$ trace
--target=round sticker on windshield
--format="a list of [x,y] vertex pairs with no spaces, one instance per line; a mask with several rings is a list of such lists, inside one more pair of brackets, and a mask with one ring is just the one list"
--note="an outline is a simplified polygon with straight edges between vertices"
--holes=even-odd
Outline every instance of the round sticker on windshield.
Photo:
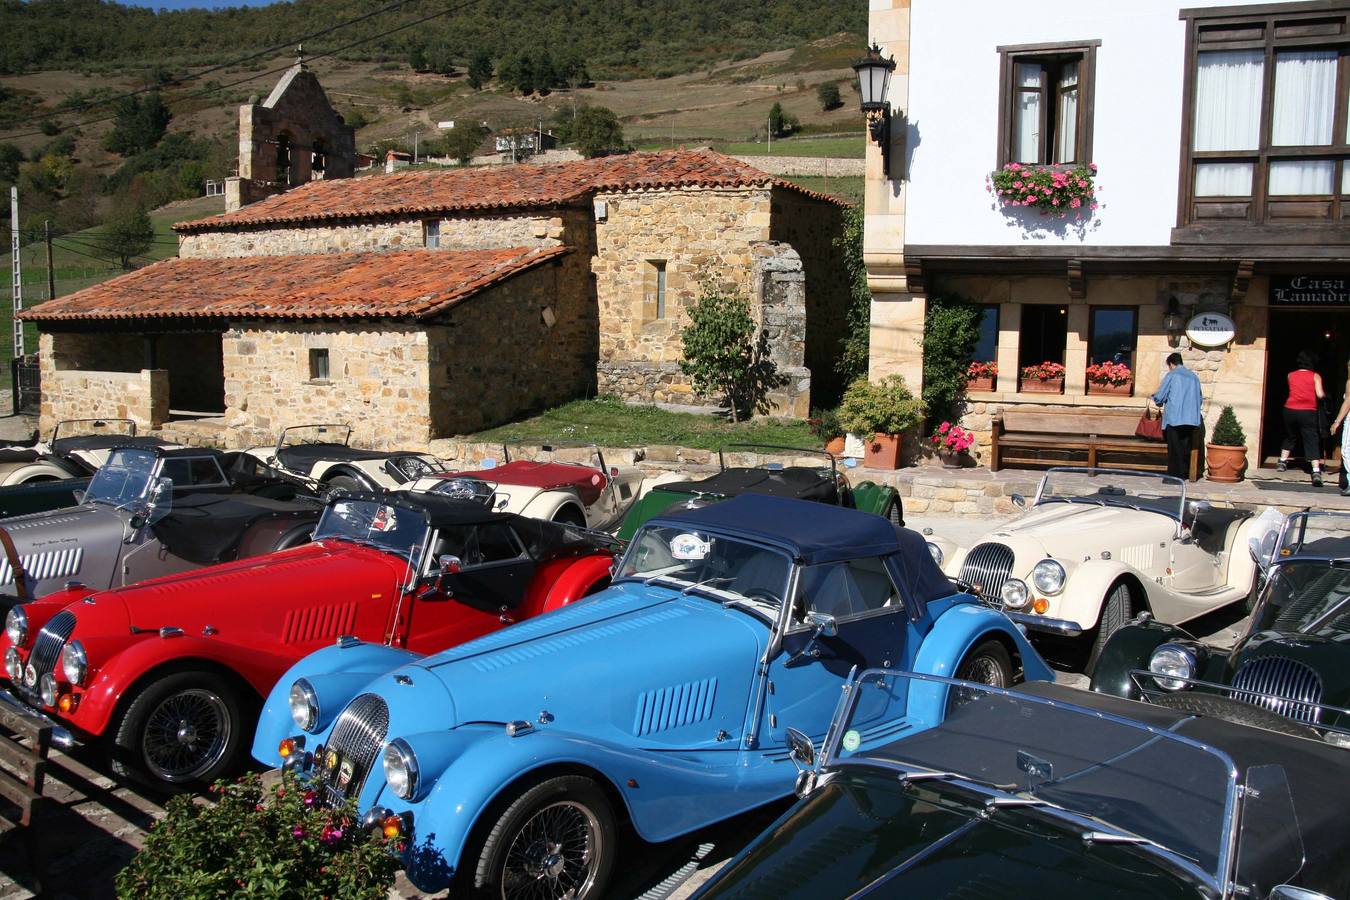
[[850,729],[844,735],[842,741],[842,745],[845,750],[851,752],[855,751],[861,746],[861,737],[858,731]]
[[707,557],[711,544],[702,540],[696,534],[684,533],[676,536],[670,540],[669,544],[672,557],[678,560],[701,560]]

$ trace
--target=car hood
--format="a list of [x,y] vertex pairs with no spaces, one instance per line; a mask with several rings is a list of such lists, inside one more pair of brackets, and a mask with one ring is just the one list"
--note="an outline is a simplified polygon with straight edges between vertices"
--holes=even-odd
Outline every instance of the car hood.
[[[113,572],[90,570],[85,573],[91,552],[102,555],[113,551],[122,539],[125,523],[123,516],[109,506],[91,503],[67,508],[12,517],[4,520],[0,525],[10,536],[32,584],[36,580],[35,595],[41,596],[51,592],[69,580],[85,580],[92,589],[107,587]],[[14,580],[12,561],[6,557],[0,564],[0,589],[13,590]]]
[[751,613],[700,596],[686,596],[666,587],[620,584],[590,598],[419,661],[418,665],[437,677],[451,694],[457,723],[525,721],[617,742],[647,746],[701,746],[734,748],[744,726],[756,660],[762,655],[769,635],[768,625]]
[[1012,549],[1016,560],[1014,573],[1026,573],[1039,560],[1048,557],[1079,562],[1086,556],[1097,557],[1106,550],[1115,557],[1143,569],[1146,565],[1145,558],[1158,550],[1160,543],[1171,540],[1175,533],[1175,521],[1159,513],[1116,507],[1104,507],[1093,504],[1055,502],[1037,506],[1018,519],[982,536],[978,543],[1000,543]]

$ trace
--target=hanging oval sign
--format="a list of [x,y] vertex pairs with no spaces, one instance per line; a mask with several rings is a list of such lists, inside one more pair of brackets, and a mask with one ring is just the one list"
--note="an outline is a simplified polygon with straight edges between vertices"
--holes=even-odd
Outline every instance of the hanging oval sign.
[[1234,340],[1236,331],[1234,321],[1226,314],[1214,312],[1197,314],[1186,325],[1185,334],[1192,344],[1200,347],[1211,348],[1223,346]]

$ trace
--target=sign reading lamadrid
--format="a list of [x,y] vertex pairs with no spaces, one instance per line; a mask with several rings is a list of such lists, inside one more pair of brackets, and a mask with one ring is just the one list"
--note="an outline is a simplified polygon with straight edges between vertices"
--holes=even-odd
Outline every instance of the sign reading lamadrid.
[[1231,342],[1235,336],[1235,324],[1229,316],[1221,313],[1201,313],[1192,318],[1187,324],[1185,332],[1192,345],[1200,347],[1211,348],[1223,346]]
[[1272,276],[1270,282],[1270,295],[1269,302],[1273,305],[1309,305],[1320,306],[1335,305],[1339,306],[1350,305],[1350,280],[1336,277],[1296,275],[1294,276]]

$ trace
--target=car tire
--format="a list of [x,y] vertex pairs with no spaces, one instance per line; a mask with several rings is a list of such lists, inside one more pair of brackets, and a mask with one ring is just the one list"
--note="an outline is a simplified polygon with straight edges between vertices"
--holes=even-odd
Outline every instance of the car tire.
[[1187,691],[1151,696],[1151,700],[1156,705],[1182,712],[1221,720],[1226,722],[1260,728],[1282,734],[1320,740],[1319,734],[1312,728],[1301,724],[1267,709],[1219,695]]
[[1132,618],[1132,599],[1130,590],[1127,584],[1122,581],[1114,585],[1103,601],[1102,610],[1085,669],[1085,674],[1091,676],[1110,636]]
[[[610,801],[601,787],[589,777],[570,775],[551,778],[531,787],[499,811],[475,855],[466,857],[466,870],[473,873],[473,889],[479,896],[505,900],[526,896],[562,900],[594,900],[606,896],[617,850],[617,823]],[[560,852],[561,845],[581,841],[585,848],[567,855]],[[526,888],[524,893],[512,888],[519,883]]]
[[585,516],[577,507],[569,503],[564,505],[558,510],[554,514],[551,521],[558,524],[571,525],[584,528],[586,524]]
[[367,490],[365,486],[355,478],[351,476],[339,474],[326,479],[324,483],[327,488],[331,490],[341,490],[351,493],[360,493]]
[[133,697],[113,730],[111,761],[116,774],[172,791],[203,787],[234,771],[251,736],[239,691],[224,677],[212,672],[190,671],[175,673],[148,683]]

